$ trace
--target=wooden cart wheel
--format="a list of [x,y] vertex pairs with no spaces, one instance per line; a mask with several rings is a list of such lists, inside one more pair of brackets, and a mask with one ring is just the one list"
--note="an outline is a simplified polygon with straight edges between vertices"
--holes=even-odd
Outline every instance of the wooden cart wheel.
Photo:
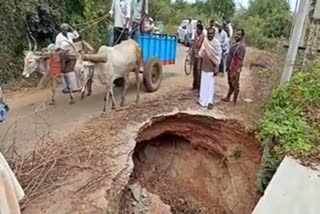
[[122,87],[123,86],[125,81],[124,82],[124,78],[119,78],[115,80],[114,80],[113,84],[114,83],[116,87]]
[[158,90],[160,86],[162,79],[162,65],[159,59],[154,57],[148,60],[144,68],[143,75],[143,80],[144,86],[147,92],[153,92]]
[[190,75],[193,70],[193,58],[191,54],[189,53],[188,53],[185,59],[184,69],[185,73],[187,76]]

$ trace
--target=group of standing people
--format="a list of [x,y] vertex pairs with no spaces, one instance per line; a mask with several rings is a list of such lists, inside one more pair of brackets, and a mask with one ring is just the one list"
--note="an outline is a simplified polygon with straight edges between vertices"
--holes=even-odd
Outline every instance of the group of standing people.
[[[200,20],[198,21],[194,41],[190,49],[193,59],[193,90],[199,90],[199,104],[209,109],[213,109],[215,85],[215,76],[220,72],[223,76],[226,70],[228,77],[229,91],[223,101],[227,102],[231,102],[231,97],[233,94],[233,101],[235,105],[238,99],[240,84],[240,74],[242,70],[243,62],[245,57],[246,49],[243,40],[245,33],[243,29],[236,30],[234,36],[230,21],[225,18],[222,25],[218,22],[211,21],[209,26],[206,30]],[[234,41],[232,44],[231,42],[232,35],[234,37]]]

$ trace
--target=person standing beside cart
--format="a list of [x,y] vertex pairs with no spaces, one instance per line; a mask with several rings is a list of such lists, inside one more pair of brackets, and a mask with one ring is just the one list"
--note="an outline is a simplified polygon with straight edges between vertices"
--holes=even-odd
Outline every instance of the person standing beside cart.
[[[148,0],[136,0],[132,0],[132,15],[131,34],[131,38],[136,39],[136,34],[141,31],[140,30],[141,23],[144,19],[144,14],[149,14],[148,13]],[[142,15],[143,8],[143,6],[145,11]],[[146,1],[144,2],[142,1]],[[144,3],[144,5],[142,4]]]
[[[55,43],[55,48],[58,49],[63,49],[63,50],[67,47],[74,42],[74,40],[79,38],[79,33],[75,30],[71,28],[71,26],[65,23],[62,23],[60,27],[61,32],[56,36]],[[72,32],[69,32],[70,31]]]
[[131,0],[113,0],[112,3],[111,9],[109,13],[112,17],[114,13],[114,30],[113,28],[114,35],[114,40],[113,45],[115,45],[119,44],[123,41],[128,39],[129,28],[131,15],[131,4],[132,6]]

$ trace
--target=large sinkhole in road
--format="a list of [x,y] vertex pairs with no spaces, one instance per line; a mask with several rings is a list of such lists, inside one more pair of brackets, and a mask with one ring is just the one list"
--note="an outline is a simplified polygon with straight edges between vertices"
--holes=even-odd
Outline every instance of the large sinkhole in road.
[[241,124],[233,120],[220,120],[210,117],[182,113],[174,115],[156,118],[140,130],[137,139],[137,145],[133,156],[134,164],[133,179],[138,180],[147,191],[160,197],[162,201],[170,206],[172,213],[188,213],[192,214],[203,213],[231,213],[244,214],[251,213],[259,197],[255,184],[261,156],[259,146],[253,132],[246,131]]

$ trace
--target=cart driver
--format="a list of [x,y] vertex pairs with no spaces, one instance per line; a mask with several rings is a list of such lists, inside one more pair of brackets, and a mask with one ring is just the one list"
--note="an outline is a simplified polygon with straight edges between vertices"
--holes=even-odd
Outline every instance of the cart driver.
[[[71,28],[68,24],[64,23],[60,26],[60,28],[61,32],[57,35],[55,42],[55,45],[58,50],[59,48],[64,50],[68,45],[69,47],[71,42],[71,44],[73,43],[75,39],[79,38],[79,36],[78,32]],[[70,31],[72,32],[69,32]]]
[[[78,90],[78,88],[75,83],[76,81],[74,70],[75,60],[71,60],[67,58],[66,53],[62,53],[62,72],[65,74],[68,73],[67,78],[64,74],[63,82],[64,87],[62,91],[64,93],[69,93],[69,92],[71,88],[74,92]],[[55,49],[67,50],[70,48],[70,44],[73,44],[75,39],[79,38],[79,33],[70,26],[69,24],[63,23],[60,27],[61,32],[56,36],[55,45]]]

